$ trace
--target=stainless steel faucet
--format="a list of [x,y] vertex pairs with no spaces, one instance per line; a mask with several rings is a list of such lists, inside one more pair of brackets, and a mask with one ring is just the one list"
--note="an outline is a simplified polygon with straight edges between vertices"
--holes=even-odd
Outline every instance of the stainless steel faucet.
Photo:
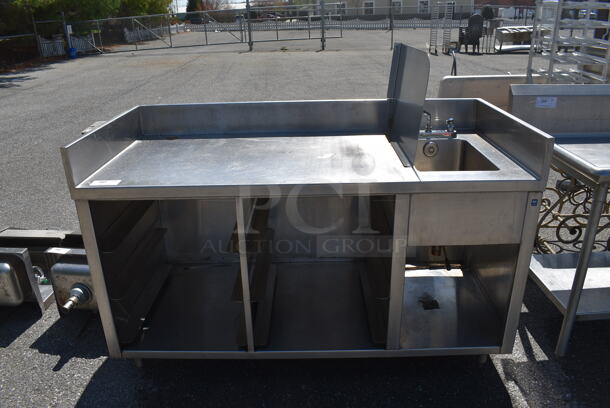
[[449,133],[451,138],[456,138],[457,136],[457,131],[455,127],[454,120],[452,117],[446,120],[447,129],[446,127],[447,134],[448,133]]
[[440,137],[457,138],[457,132],[454,121],[454,118],[448,118],[446,121],[447,130],[432,130],[432,119],[431,114],[427,111],[423,109],[423,113],[426,117],[426,123],[424,132],[419,135],[425,137]]

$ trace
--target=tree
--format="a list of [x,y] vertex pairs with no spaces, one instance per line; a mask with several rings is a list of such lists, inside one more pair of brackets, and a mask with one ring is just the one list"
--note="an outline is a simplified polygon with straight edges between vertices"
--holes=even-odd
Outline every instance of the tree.
[[147,15],[148,14],[160,14],[167,13],[172,0],[121,0],[120,13],[121,16]]
[[56,19],[63,10],[68,21],[73,21],[95,19],[122,16],[154,14],[158,14],[167,13],[172,0],[16,0],[12,3],[23,9],[32,9],[35,15],[36,19]]
[[25,9],[31,9],[37,19],[57,19],[61,12],[65,13],[66,19],[71,20],[84,20],[100,18],[104,18],[117,15],[121,0],[17,0],[13,3],[18,7]]
[[15,2],[4,0],[0,0],[0,35],[22,34],[31,31],[31,22],[29,17],[30,15],[29,9],[18,6]]
[[[0,35],[17,34],[32,32],[32,15],[37,20],[58,20],[63,11],[66,21],[71,22],[121,16],[156,14],[162,14],[167,13],[172,0],[0,0]],[[204,0],[215,2],[219,0]]]
[[198,11],[217,10],[225,8],[225,0],[188,0],[187,7],[186,11],[189,12]]
[[188,0],[186,10],[188,12],[196,11],[200,10],[198,8],[200,1],[198,0]]

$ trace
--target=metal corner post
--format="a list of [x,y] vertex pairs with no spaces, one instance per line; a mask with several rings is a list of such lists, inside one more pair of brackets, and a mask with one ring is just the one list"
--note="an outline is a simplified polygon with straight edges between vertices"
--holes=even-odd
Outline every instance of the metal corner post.
[[402,310],[404,291],[405,265],[410,205],[410,195],[406,194],[396,195],[395,202],[393,231],[392,246],[391,276],[390,285],[390,298],[389,303],[386,348],[389,350],[395,350],[400,349],[400,337],[402,314]]
[[528,276],[528,272],[537,229],[537,222],[539,214],[539,205],[533,205],[533,203],[541,203],[542,194],[539,192],[530,192],[527,196],[525,213],[521,235],[521,240],[515,268],[515,272],[506,323],[501,348],[501,353],[511,353],[514,345],[515,337],[518,326],[523,299]]
[[246,236],[245,215],[243,202],[244,198],[238,197],[236,199],[236,213],[237,223],[238,245],[240,264],[240,272],[242,291],[242,297],[244,308],[244,315],[247,344],[247,349],[250,353],[254,351],[253,324],[252,317],[248,266],[247,253]]
[[75,200],[76,211],[80,222],[80,226],[84,244],[86,249],[86,254],[91,274],[94,292],[95,292],[101,321],[108,348],[109,356],[115,358],[121,357],[121,352],[118,337],[111,310],[110,303],[98,250],[97,242],[93,226],[93,222],[89,202],[85,200]]

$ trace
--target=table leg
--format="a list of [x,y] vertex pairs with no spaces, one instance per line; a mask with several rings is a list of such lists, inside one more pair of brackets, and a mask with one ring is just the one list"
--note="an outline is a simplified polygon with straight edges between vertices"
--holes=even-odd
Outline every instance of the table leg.
[[565,313],[555,352],[556,356],[564,356],[567,350],[569,340],[576,317],[579,302],[586,277],[591,253],[593,249],[598,224],[606,201],[606,197],[608,189],[608,183],[597,186],[594,191],[590,213],[576,269],[568,305]]

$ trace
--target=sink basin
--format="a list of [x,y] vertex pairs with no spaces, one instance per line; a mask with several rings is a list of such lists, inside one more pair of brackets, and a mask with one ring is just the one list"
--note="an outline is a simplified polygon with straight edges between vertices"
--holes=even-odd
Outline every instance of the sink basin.
[[419,138],[415,163],[415,168],[419,171],[497,171],[498,168],[466,140],[458,139],[430,138],[420,139]]

